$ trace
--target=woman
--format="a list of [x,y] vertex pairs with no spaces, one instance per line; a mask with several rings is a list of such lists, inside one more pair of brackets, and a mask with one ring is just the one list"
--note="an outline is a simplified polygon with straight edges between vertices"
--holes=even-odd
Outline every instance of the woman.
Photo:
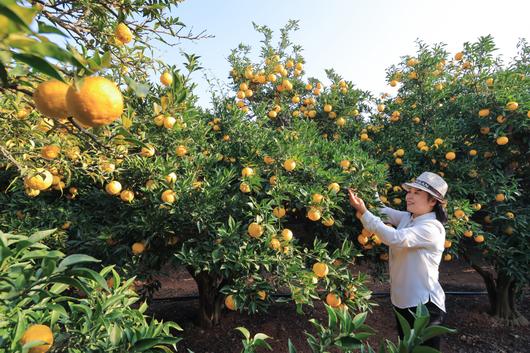
[[[412,315],[418,304],[425,304],[429,311],[431,324],[441,324],[445,314],[445,294],[438,280],[439,274],[438,270],[444,249],[445,235],[444,224],[447,220],[447,214],[443,206],[445,202],[444,198],[448,187],[446,182],[439,175],[429,172],[424,172],[413,182],[401,185],[407,192],[406,196],[407,212],[395,210],[387,207],[382,208],[381,212],[388,217],[388,222],[397,228],[385,225],[382,220],[367,210],[363,200],[356,195],[351,188],[348,191],[350,203],[356,210],[356,215],[367,230],[378,235],[382,242],[389,246],[389,266],[391,289],[391,301],[394,307],[412,326],[414,319]],[[440,340],[438,336],[423,344],[439,350]],[[403,333],[398,321],[399,336],[403,339]]]

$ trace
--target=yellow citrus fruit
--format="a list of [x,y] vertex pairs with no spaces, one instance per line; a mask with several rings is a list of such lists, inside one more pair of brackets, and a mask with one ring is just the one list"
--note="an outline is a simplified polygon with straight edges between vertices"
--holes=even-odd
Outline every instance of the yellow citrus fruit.
[[162,202],[167,203],[174,203],[176,200],[176,194],[173,190],[167,189],[169,190],[166,190],[162,193],[161,198]]
[[274,175],[269,178],[269,183],[272,185],[276,185],[277,183],[277,176],[274,176]]
[[24,333],[20,340],[20,344],[24,345],[33,341],[43,341],[46,343],[29,349],[29,353],[44,353],[48,351],[54,343],[53,334],[49,326],[40,324],[35,325],[31,325]]
[[247,193],[251,192],[251,189],[249,184],[242,182],[239,187],[241,192],[246,193]]
[[41,150],[41,156],[46,159],[50,160],[54,159],[58,157],[61,149],[60,146],[54,145],[46,145],[48,146],[44,146]]
[[120,41],[121,43],[125,44],[129,43],[132,39],[133,35],[129,28],[123,23],[119,23],[116,28],[115,33],[116,39]]
[[130,190],[125,190],[120,193],[120,199],[125,202],[129,202],[130,204],[134,198],[134,192]]
[[341,117],[336,120],[336,122],[337,126],[342,127],[344,127],[346,124],[346,119],[343,117]]
[[286,171],[290,171],[294,170],[296,166],[296,162],[292,159],[288,159],[284,162],[283,166]]
[[257,294],[259,298],[259,299],[264,300],[266,299],[267,295],[267,293],[263,290],[261,290],[257,292]]
[[230,310],[236,310],[236,306],[234,300],[233,295],[227,295],[224,302],[226,307]]
[[273,215],[277,218],[281,218],[285,216],[286,212],[285,208],[281,207],[275,207],[273,210]]
[[340,297],[335,293],[328,293],[326,297],[326,303],[330,306],[334,308],[336,308],[340,306],[342,302]]
[[248,226],[248,230],[247,228],[248,233],[251,237],[258,238],[263,234],[263,228],[260,224],[253,222]]
[[283,240],[288,242],[292,240],[293,236],[293,234],[291,230],[286,228],[284,229],[283,229],[281,233]]
[[281,248],[281,244],[279,240],[276,238],[272,238],[269,244],[269,246],[271,249],[278,250]]
[[489,87],[493,86],[494,81],[493,78],[487,78],[486,81],[487,86]]
[[176,173],[172,172],[165,176],[165,180],[166,182],[172,184],[170,183],[175,183],[177,179],[177,177]]
[[71,115],[78,120],[81,124],[92,127],[107,125],[111,123],[122,115],[124,106],[123,98],[119,89],[115,83],[103,77],[94,76],[81,79],[77,84],[72,84],[67,91],[66,98],[67,107]]
[[312,207],[308,210],[307,215],[307,216],[310,220],[314,221],[318,221],[321,217],[322,215],[320,210],[316,208]]
[[469,155],[474,156],[476,156],[478,152],[476,151],[478,150],[472,149],[469,151]]
[[361,141],[368,141],[369,139],[369,137],[367,133],[362,133],[360,136]]
[[144,157],[150,157],[154,155],[155,153],[155,148],[152,146],[148,145],[141,148],[140,155]]
[[450,254],[445,254],[443,258],[444,261],[451,261],[452,259],[452,255]]
[[514,111],[518,109],[518,105],[519,106],[517,102],[511,101],[506,104],[506,109],[510,111]]
[[322,202],[323,198],[324,198],[323,195],[319,194],[320,193],[316,193],[312,195],[312,202],[317,204],[321,202]]
[[459,219],[463,218],[465,216],[465,212],[462,210],[458,209],[454,212],[454,216]]
[[122,186],[120,182],[114,180],[114,181],[109,182],[105,187],[106,192],[111,195],[116,195],[120,193],[122,189]]
[[452,161],[450,160],[454,160],[456,157],[456,156],[455,152],[447,152],[445,156],[446,159]]
[[402,150],[401,148],[397,150],[396,149],[395,156],[398,157],[403,157],[405,152],[403,148]]
[[351,164],[350,161],[346,160],[342,160],[340,163],[340,166],[344,169],[345,169],[349,168]]
[[66,83],[56,80],[49,80],[38,85],[33,94],[33,99],[37,110],[45,116],[59,120],[67,118],[69,115],[66,98],[69,87]]
[[509,226],[508,226],[504,229],[504,233],[508,235],[512,235],[514,230],[513,227]]
[[253,169],[249,167],[244,167],[246,168],[243,168],[241,173],[242,177],[249,177],[254,175],[255,173]]
[[172,74],[166,71],[165,72],[164,71],[160,77],[160,81],[164,86],[168,86],[172,84],[173,78]]
[[49,171],[42,168],[37,168],[26,177],[24,183],[27,188],[41,191],[47,189],[52,185],[53,181],[53,175]]
[[334,217],[327,217],[322,220],[322,224],[327,227],[332,227],[335,222],[333,218]]
[[504,136],[501,136],[496,139],[496,143],[499,145],[506,145],[509,141],[508,137]]
[[134,255],[138,255],[144,252],[145,250],[145,245],[141,242],[135,242],[132,246],[131,248]]
[[327,264],[320,262],[318,262],[314,264],[312,268],[313,273],[318,277],[321,278],[326,277],[329,272],[329,268]]
[[340,185],[338,183],[334,182],[328,185],[328,190],[334,193],[338,193],[340,190]]
[[176,122],[176,118],[175,118],[171,116],[165,116],[164,118],[163,116],[162,125],[167,129],[172,129]]
[[509,211],[505,213],[506,217],[509,219],[514,219],[515,217],[514,213],[513,212],[509,212]]
[[323,108],[324,112],[327,112],[328,113],[332,111],[332,105],[328,104],[325,104]]
[[488,109],[481,109],[478,114],[480,118],[481,117],[486,117],[490,114],[490,110]]
[[180,145],[176,148],[175,152],[176,151],[177,156],[181,157],[185,156],[188,152],[186,147],[184,145]]

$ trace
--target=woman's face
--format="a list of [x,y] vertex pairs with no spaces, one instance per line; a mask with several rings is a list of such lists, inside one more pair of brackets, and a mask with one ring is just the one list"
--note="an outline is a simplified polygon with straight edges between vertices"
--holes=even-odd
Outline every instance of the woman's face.
[[436,200],[432,198],[429,198],[429,194],[422,190],[412,187],[407,191],[406,197],[407,211],[415,215],[422,215],[426,213],[431,212],[436,203]]

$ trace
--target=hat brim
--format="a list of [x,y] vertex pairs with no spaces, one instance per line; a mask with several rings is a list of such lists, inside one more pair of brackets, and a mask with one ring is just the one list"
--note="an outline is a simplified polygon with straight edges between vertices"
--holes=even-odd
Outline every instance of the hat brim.
[[403,183],[401,187],[407,191],[411,188],[414,188],[419,189],[428,193],[434,197],[437,200],[441,202],[445,202],[445,198],[441,198],[433,193],[432,191],[425,187],[419,184],[413,182],[411,183]]

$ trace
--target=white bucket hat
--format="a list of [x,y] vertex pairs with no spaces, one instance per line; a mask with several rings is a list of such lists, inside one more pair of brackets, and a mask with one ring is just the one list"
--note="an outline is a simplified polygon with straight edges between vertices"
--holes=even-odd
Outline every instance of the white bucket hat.
[[447,184],[443,178],[437,174],[430,172],[424,172],[412,182],[402,184],[403,189],[408,191],[411,187],[419,189],[424,191],[432,195],[436,199],[441,202],[445,202],[444,198],[448,188]]

